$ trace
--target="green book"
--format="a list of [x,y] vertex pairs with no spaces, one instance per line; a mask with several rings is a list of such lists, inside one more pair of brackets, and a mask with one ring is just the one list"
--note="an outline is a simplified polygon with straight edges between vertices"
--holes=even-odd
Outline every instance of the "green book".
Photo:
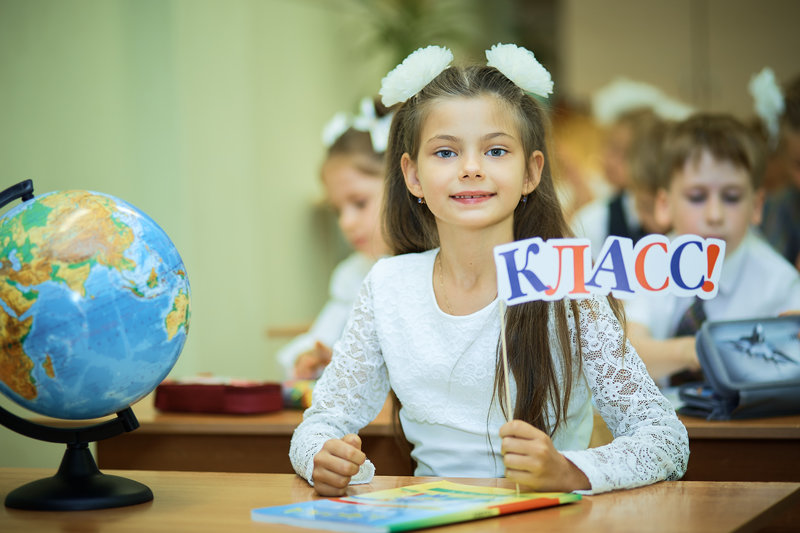
[[474,520],[579,501],[581,495],[569,493],[518,492],[510,489],[469,485],[443,481],[437,481],[339,498],[319,499],[295,504],[258,508],[251,510],[251,518],[256,521],[285,524],[294,526],[352,532],[385,532],[406,531],[459,522]]

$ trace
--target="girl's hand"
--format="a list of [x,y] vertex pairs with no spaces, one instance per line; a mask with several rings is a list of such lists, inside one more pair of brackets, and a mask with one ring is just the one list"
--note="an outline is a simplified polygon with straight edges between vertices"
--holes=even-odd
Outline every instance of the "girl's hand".
[[312,349],[298,355],[295,361],[294,373],[294,377],[298,379],[314,379],[318,378],[322,371],[330,362],[332,354],[331,348],[316,340],[315,345]]
[[506,468],[506,478],[517,483],[525,485],[536,491],[565,492],[591,488],[589,481],[583,472],[556,450],[549,436],[526,422],[519,420],[513,420],[500,427],[500,435],[502,442],[503,461]]
[[355,434],[349,434],[340,439],[331,439],[325,442],[321,450],[314,457],[314,464],[312,475],[315,491],[322,496],[340,496],[344,494],[352,476],[358,473],[360,466],[366,461],[366,456],[361,450],[361,438]]

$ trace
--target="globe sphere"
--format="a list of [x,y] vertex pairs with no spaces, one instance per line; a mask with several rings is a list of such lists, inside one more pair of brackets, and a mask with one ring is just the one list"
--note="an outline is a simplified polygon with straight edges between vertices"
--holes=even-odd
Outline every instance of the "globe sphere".
[[120,411],[148,394],[165,378],[176,362],[186,340],[190,315],[190,289],[185,267],[177,250],[164,231],[150,217],[132,205],[110,195],[88,191],[74,190],[46,193],[13,207],[0,218],[0,391],[20,405],[39,414],[57,418],[85,419],[105,416]]

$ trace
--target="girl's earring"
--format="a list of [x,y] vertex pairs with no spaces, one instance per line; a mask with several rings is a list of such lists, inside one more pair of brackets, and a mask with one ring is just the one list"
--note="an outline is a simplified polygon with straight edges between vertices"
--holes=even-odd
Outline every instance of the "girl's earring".
[[418,197],[417,199],[417,203],[419,204],[423,204],[424,206],[425,202],[424,197]]
[[521,202],[523,206],[526,205],[527,201],[528,195],[523,195],[521,198]]

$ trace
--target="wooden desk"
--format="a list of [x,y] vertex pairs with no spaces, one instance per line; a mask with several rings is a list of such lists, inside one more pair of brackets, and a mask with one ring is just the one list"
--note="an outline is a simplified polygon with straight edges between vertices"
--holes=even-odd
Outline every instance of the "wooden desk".
[[[682,482],[660,483],[642,488],[584,497],[582,501],[567,505],[436,528],[436,532],[502,532],[646,531],[653,532],[700,531],[704,533],[735,531],[758,531],[788,508],[800,506],[800,483]],[[132,478],[149,486],[155,495],[154,501],[133,506],[91,511],[53,512],[24,511],[2,507],[0,511],[0,531],[9,532],[23,531],[50,532],[79,531],[126,533],[160,532],[281,531],[305,531],[299,529],[250,521],[250,509],[257,507],[305,501],[316,497],[306,482],[292,474],[266,474],[124,471],[111,473]],[[2,468],[0,472],[0,496],[27,482],[52,475],[49,470]],[[433,480],[428,478],[377,476],[371,484],[351,487],[352,493],[378,490]],[[455,481],[482,485],[514,487],[503,479],[451,479]]]
[[793,416],[733,421],[709,421],[701,418],[680,416],[687,429],[690,440],[690,459],[684,480],[745,481],[791,481],[800,482],[800,415]]
[[[152,398],[148,397],[132,407],[141,426],[135,431],[97,443],[97,462],[101,469],[111,468],[149,470],[285,473],[294,473],[288,455],[291,437],[295,428],[302,420],[302,410],[288,410],[260,415],[214,415],[160,412],[153,407]],[[360,432],[362,448],[382,475],[413,475],[413,469],[410,459],[396,443],[392,429],[390,404],[388,402],[375,421]]]
[[[228,416],[170,413],[163,413],[153,409],[152,398],[147,397],[133,407],[141,426],[135,431],[97,443],[97,461],[101,468],[155,470],[293,473],[288,457],[289,444],[293,430],[302,419],[302,411],[288,410],[270,414],[251,416]],[[800,481],[800,416],[733,421],[707,421],[700,418],[681,416],[689,434],[691,455],[685,480],[700,481]],[[391,427],[390,412],[387,405],[374,421],[360,432],[364,449],[381,475],[412,475],[413,471],[408,459],[395,442]],[[52,422],[64,425],[64,421]]]

